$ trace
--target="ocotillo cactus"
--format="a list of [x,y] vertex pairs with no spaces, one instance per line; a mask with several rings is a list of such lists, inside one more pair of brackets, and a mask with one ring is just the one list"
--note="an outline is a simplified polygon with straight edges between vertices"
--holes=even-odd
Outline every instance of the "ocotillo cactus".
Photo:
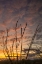
[[30,44],[29,49],[27,53],[26,60],[29,54],[30,49],[32,45],[36,35],[37,34],[39,25],[38,25],[33,36]]
[[[18,21],[17,20],[15,28],[15,32],[16,42],[16,56],[18,52],[17,51],[17,25]],[[17,58],[17,60],[18,60],[18,59]]]
[[20,55],[20,59],[21,61],[22,49],[22,41],[25,31],[25,30],[27,26],[27,22],[26,25],[24,29],[24,33],[22,30],[22,26],[21,29],[21,50]]

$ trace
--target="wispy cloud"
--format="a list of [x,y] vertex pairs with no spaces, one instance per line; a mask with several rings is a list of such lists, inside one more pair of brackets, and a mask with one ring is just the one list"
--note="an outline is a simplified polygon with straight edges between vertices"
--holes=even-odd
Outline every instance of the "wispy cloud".
[[[21,30],[20,29],[22,26],[24,32],[25,23],[27,22],[27,26],[24,37],[26,34],[29,38],[30,35],[31,37],[33,33],[34,34],[33,32],[35,31],[36,27],[38,24],[38,22],[41,27],[42,23],[42,0],[0,0],[0,34],[4,35],[2,34],[6,33],[3,31],[7,28],[10,29],[9,34],[10,35],[16,34],[15,33],[14,29],[15,31],[16,22],[19,21],[18,24],[18,29],[17,27],[18,35],[19,37],[21,33],[20,32]],[[9,39],[14,38],[14,36],[10,36],[9,38],[8,36],[8,39],[11,38]],[[21,27],[20,25],[21,23]]]

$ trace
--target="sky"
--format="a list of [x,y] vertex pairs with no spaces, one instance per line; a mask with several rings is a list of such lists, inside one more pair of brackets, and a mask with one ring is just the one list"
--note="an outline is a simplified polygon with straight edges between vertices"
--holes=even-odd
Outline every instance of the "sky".
[[[9,33],[10,37],[8,39],[14,38],[13,34],[14,36],[15,32],[16,31],[14,31],[16,23],[18,20],[17,33],[18,31],[18,35],[19,37],[21,33],[20,32],[20,28],[22,28],[20,27],[24,28],[26,23],[27,23],[27,25],[24,36],[25,36],[25,38],[22,39],[24,39],[23,42],[26,41],[26,37],[27,38],[28,41],[29,39],[30,37],[30,40],[33,35],[38,24],[39,24],[39,29],[40,27],[41,31],[40,30],[39,35],[38,33],[35,41],[37,42],[33,42],[36,43],[38,42],[38,45],[40,48],[39,43],[42,42],[42,29],[41,29],[42,27],[42,0],[0,0],[0,50],[2,50],[2,45],[1,47],[2,41],[2,36],[5,36],[6,34],[6,29],[10,29]],[[29,41],[27,43],[23,43],[24,47],[23,45],[23,48],[25,48],[29,46],[27,45],[29,42]],[[11,46],[11,45],[12,44],[8,45]],[[10,41],[9,43],[11,43]],[[20,25],[21,23],[21,26]],[[23,29],[23,31],[24,31],[24,30]],[[36,40],[37,40],[38,41],[36,41]],[[25,44],[26,45],[24,45],[24,44]],[[20,48],[20,45],[19,46]],[[18,49],[19,49],[19,48],[18,47]],[[12,36],[11,36],[11,35],[12,35]]]

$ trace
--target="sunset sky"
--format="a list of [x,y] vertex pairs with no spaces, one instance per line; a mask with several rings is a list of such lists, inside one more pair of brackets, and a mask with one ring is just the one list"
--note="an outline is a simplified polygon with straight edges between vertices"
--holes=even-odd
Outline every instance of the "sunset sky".
[[[17,26],[18,24],[17,29],[18,27],[17,31],[17,35],[19,38],[21,33],[20,30],[21,27],[23,28],[24,28],[26,23],[27,23],[27,25],[23,39],[23,48],[28,48],[28,46],[31,40],[31,38],[33,35],[38,24],[39,24],[40,32],[38,32],[38,34],[36,36],[35,41],[33,45],[33,48],[36,48],[36,43],[37,45],[37,47],[40,48],[42,43],[42,0],[0,0],[0,58],[1,56],[2,51],[3,47],[3,44],[2,46],[3,42],[2,37],[5,36],[6,36],[6,29],[9,29],[9,35],[8,40],[9,40],[15,37],[14,34],[15,36],[15,29],[14,31],[17,20],[18,22]],[[10,47],[12,43],[12,41],[8,41],[8,46]],[[19,45],[18,50],[20,50],[20,42]],[[20,23],[22,25],[20,26]],[[23,30],[23,31],[24,31],[25,30]],[[6,39],[6,38],[5,37],[5,39]],[[27,40],[28,40],[28,41],[27,42]],[[30,40],[30,41],[29,42],[29,40]],[[35,45],[34,46],[34,44],[35,44]],[[14,48],[15,48],[15,47],[14,46]],[[41,50],[42,50],[42,49],[41,48]]]

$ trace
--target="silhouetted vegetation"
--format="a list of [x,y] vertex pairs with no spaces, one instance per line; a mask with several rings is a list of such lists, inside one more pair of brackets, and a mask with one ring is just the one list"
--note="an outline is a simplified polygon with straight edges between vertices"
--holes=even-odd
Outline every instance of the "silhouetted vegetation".
[[[29,48],[27,48],[28,50],[27,51],[23,51],[22,48],[24,46],[22,45],[23,42],[22,40],[27,26],[27,23],[25,25],[24,29],[22,27],[20,29],[21,31],[20,37],[18,38],[18,36],[17,36],[17,29],[19,28],[17,27],[18,21],[16,23],[14,31],[15,30],[15,35],[14,35],[14,38],[10,39],[10,41],[12,41],[12,46],[8,48],[8,41],[9,41],[8,37],[9,37],[9,31],[10,31],[10,29],[8,29],[6,30],[6,36],[4,36],[2,38],[3,39],[3,52],[6,58],[8,57],[9,60],[2,61],[0,62],[1,64],[41,64],[42,63],[42,60],[28,60],[29,57],[28,56],[29,56],[29,53],[31,49],[31,47],[33,43],[35,38],[39,30],[39,25],[36,27],[36,29],[33,35],[29,46]],[[20,48],[21,48],[21,50],[20,50],[20,60],[18,59],[18,46],[19,46],[19,44],[21,44]],[[16,60],[12,60],[12,58],[14,59],[15,58],[15,56],[14,56],[14,43],[15,43],[15,47],[16,49],[15,49],[16,50]],[[22,52],[24,52],[25,55],[27,56],[24,58],[25,60],[22,60]],[[41,51],[38,49],[39,52]],[[40,55],[40,53],[38,53]],[[19,42],[19,44],[18,43]],[[26,52],[28,52],[26,53]],[[7,53],[5,54],[5,53]],[[21,26],[21,25],[20,25]],[[11,35],[12,36],[12,35]],[[33,50],[33,49],[32,50]],[[41,52],[42,53],[42,52]],[[7,55],[6,55],[7,54]],[[42,58],[42,57],[41,57]]]

